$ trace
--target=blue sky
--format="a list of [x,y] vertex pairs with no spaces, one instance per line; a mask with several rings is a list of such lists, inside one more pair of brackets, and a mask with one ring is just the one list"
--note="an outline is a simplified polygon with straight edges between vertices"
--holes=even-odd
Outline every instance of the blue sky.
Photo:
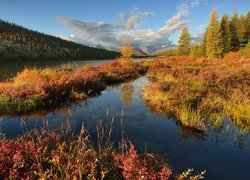
[[231,16],[236,7],[240,14],[246,14],[250,7],[250,0],[169,0],[91,0],[87,1],[83,0],[21,0],[11,0],[9,1],[2,1],[0,7],[0,18],[38,31],[62,37],[63,38],[92,46],[101,45],[107,48],[120,47],[123,43],[128,41],[134,44],[152,46],[150,45],[161,46],[176,43],[181,29],[183,26],[187,25],[192,36],[199,38],[203,32],[208,23],[210,14],[213,9],[217,8],[220,18],[225,11]]

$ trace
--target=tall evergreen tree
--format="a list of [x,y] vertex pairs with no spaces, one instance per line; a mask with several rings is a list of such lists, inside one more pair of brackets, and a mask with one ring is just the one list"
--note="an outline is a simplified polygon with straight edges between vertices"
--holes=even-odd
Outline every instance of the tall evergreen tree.
[[245,27],[246,20],[245,22],[245,18],[242,14],[242,17],[241,15],[238,21],[237,31],[240,47],[240,48],[244,48],[246,44],[246,42],[244,38],[244,34],[246,33],[247,29],[245,29],[246,25]]
[[207,34],[208,28],[206,28],[203,38],[202,47],[203,52],[204,56],[207,56],[206,48],[207,40]]
[[222,53],[224,54],[229,52],[231,48],[231,38],[230,29],[229,16],[226,14],[224,14],[221,21],[220,28],[222,46],[223,50],[222,48]]
[[238,11],[236,10],[235,9],[234,14],[230,22],[230,26],[231,38],[231,51],[238,51],[240,48],[240,44],[238,35],[238,31],[237,27],[238,29],[239,20],[238,15]]
[[216,10],[214,10],[211,15],[210,20],[208,27],[207,35],[206,40],[206,49],[207,55],[209,59],[217,59],[222,57],[222,46],[220,28],[220,23],[218,19],[218,15]]
[[246,46],[249,42],[250,44],[250,10],[249,10],[245,17],[244,29],[243,38],[243,44]]
[[182,29],[182,33],[180,34],[177,48],[179,56],[180,55],[190,55],[191,45],[192,38],[189,32],[188,33],[188,29],[189,28],[185,27]]

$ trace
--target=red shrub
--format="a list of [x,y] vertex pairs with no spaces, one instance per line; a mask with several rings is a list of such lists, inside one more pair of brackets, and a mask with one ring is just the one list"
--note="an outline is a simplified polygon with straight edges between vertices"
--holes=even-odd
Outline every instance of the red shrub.
[[151,180],[158,179],[165,180],[169,179],[169,178],[172,173],[170,168],[164,165],[160,171],[156,171],[151,164],[150,164],[144,159],[140,158],[133,145],[131,144],[130,143],[130,148],[127,152],[120,154],[113,153],[113,156],[115,161],[119,167],[123,170],[123,174],[124,178],[129,180],[132,179],[140,179]]

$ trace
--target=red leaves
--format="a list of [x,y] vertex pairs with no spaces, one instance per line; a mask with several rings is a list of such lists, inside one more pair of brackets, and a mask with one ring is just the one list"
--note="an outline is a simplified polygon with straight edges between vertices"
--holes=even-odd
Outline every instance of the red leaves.
[[123,174],[124,178],[129,180],[132,179],[140,179],[151,180],[158,179],[165,180],[169,179],[169,178],[172,173],[170,168],[164,165],[160,171],[156,171],[153,167],[153,165],[148,162],[144,159],[139,156],[134,147],[131,143],[130,148],[127,152],[120,154],[113,153],[113,156],[116,163],[123,171]]
[[162,179],[167,180],[172,173],[170,168],[161,164],[151,155],[146,158],[138,155],[132,143],[128,152],[116,154],[110,147],[103,146],[102,150],[94,149],[93,146],[85,136],[81,136],[77,138],[70,136],[64,140],[56,133],[43,132],[40,134],[35,130],[34,135],[28,134],[24,135],[15,140],[8,140],[4,139],[0,141],[0,177],[8,177],[12,179],[33,179],[46,178],[47,177],[51,179],[68,179],[74,176],[75,179],[91,177],[99,179],[105,175],[105,179],[112,179],[114,175],[128,179]]
[[40,160],[44,157],[49,157],[49,147],[57,148],[57,144],[60,140],[60,136],[54,133],[45,137],[38,137],[36,143],[30,135],[26,135],[22,136],[18,139],[16,141],[12,140],[8,140],[4,139],[5,140],[0,141],[0,174],[7,176],[9,176],[14,179],[19,179],[23,178],[28,179],[35,176],[32,171],[37,171],[40,166],[39,163],[39,158]]

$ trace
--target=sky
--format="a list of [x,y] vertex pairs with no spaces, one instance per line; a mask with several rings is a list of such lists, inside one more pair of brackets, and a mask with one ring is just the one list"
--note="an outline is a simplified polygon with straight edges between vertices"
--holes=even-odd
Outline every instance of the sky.
[[101,46],[108,49],[120,48],[125,43],[129,43],[140,46],[145,46],[164,47],[173,44],[177,44],[178,40],[178,36],[184,26],[187,26],[194,40],[197,41],[201,40],[202,36],[209,21],[210,14],[212,10],[217,9],[220,18],[224,13],[228,13],[231,17],[235,8],[237,8],[239,14],[246,14],[250,7],[250,0],[98,0],[40,0],[0,0],[0,19],[2,19],[26,27],[30,29],[49,34],[90,46]]

